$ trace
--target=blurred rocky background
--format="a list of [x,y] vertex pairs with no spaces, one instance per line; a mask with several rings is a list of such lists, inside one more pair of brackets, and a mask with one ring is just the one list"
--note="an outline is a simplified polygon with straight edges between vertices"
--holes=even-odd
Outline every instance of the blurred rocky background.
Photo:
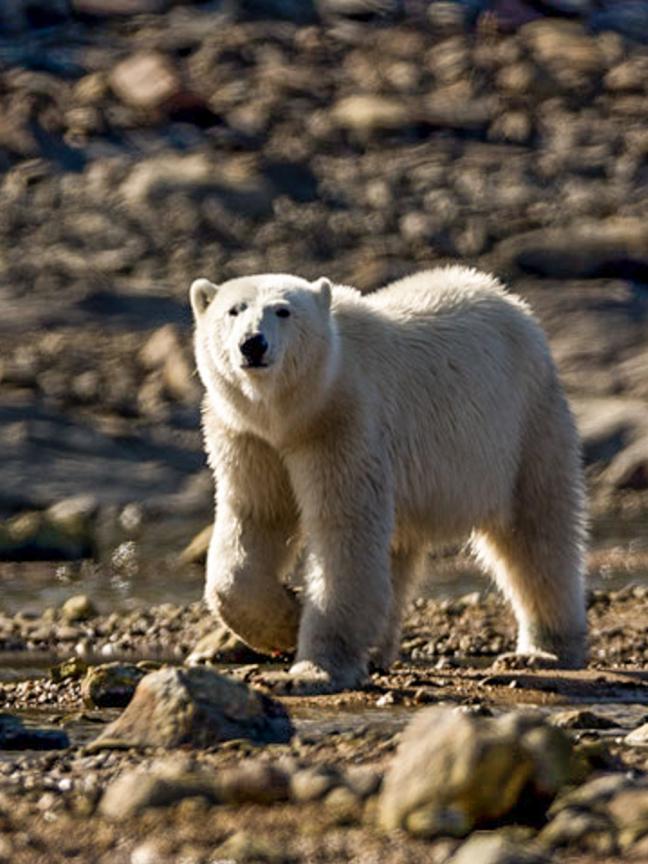
[[79,558],[114,548],[114,570],[127,576],[136,554],[135,541],[148,533],[155,546],[179,550],[211,516],[211,479],[204,466],[199,425],[200,387],[194,371],[187,287],[198,275],[218,280],[257,271],[291,271],[313,278],[323,274],[368,292],[403,274],[453,260],[492,270],[531,301],[547,329],[582,431],[595,516],[640,524],[648,512],[648,6],[644,0],[464,0],[231,0],[185,3],[168,0],[2,0],[0,18],[0,558]]

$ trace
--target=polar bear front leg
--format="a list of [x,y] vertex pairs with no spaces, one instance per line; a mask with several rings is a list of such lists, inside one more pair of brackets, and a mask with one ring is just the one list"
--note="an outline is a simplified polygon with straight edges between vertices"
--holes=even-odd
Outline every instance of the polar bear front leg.
[[264,524],[222,505],[217,518],[208,553],[205,598],[210,607],[234,633],[255,650],[270,654],[294,650],[296,646],[301,607],[294,592],[280,582],[280,575],[287,570],[294,557],[288,537],[281,527]]
[[210,453],[217,486],[215,526],[208,553],[205,598],[210,607],[243,641],[259,652],[273,653],[293,650],[296,646],[301,608],[295,593],[279,581],[294,562],[300,546],[297,510],[287,474],[276,453],[264,441],[248,436],[222,437]]
[[390,544],[393,522],[393,500],[385,466],[375,464],[368,454],[352,451],[347,456],[339,442],[333,452],[316,452],[305,457],[295,472],[291,462],[291,476],[299,504],[309,554],[306,575],[305,601],[300,628],[296,662],[289,672],[303,692],[331,692],[357,686],[366,678],[369,648],[379,642],[386,630],[392,601],[392,589],[390,575]]

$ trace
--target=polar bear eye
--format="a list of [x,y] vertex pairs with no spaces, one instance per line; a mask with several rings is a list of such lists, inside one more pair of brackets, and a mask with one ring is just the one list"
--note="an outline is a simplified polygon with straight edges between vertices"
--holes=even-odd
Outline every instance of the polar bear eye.
[[243,312],[247,308],[247,304],[242,303],[234,306],[229,309],[228,314],[232,316],[238,316],[239,312]]
[[287,308],[283,307],[276,310],[276,316],[282,318],[286,318],[290,316],[290,310]]

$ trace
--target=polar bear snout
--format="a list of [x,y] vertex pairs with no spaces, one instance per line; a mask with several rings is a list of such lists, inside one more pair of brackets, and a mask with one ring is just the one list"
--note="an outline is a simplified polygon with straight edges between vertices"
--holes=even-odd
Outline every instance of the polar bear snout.
[[239,345],[239,349],[244,359],[244,366],[249,367],[261,367],[265,366],[264,360],[268,347],[268,343],[265,337],[261,332],[248,337]]

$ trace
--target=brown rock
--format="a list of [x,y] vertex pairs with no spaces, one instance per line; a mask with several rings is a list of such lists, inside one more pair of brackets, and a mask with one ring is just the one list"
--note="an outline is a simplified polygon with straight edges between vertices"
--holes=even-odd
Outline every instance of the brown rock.
[[180,562],[183,564],[200,563],[205,562],[213,530],[213,524],[210,523],[198,532],[187,545],[180,554]]
[[202,667],[186,668],[165,667],[148,675],[141,680],[130,703],[120,717],[106,728],[95,742],[96,747],[120,745],[135,746],[175,747],[185,745],[207,747],[232,738],[246,738],[263,742],[284,742],[290,739],[293,729],[287,713],[281,704],[237,681]]
[[88,671],[81,685],[81,694],[86,704],[92,707],[125,707],[131,700],[138,684],[145,675],[145,671],[134,664],[114,662],[91,667]]
[[411,111],[401,100],[375,95],[353,95],[345,98],[336,103],[331,110],[331,117],[336,125],[350,132],[367,137],[379,131],[397,129],[409,124],[411,120]]
[[216,624],[214,630],[199,640],[192,650],[186,660],[186,665],[191,666],[219,663],[230,663],[245,664],[258,662],[266,658],[249,647],[224,624]]
[[537,62],[546,68],[557,81],[564,86],[570,86],[582,84],[590,78],[605,71],[606,58],[594,37],[590,36],[579,22],[556,19],[543,18],[525,25],[520,31],[523,39],[527,44]]
[[194,377],[194,368],[186,356],[177,328],[173,324],[168,324],[154,331],[140,351],[139,358],[143,365],[150,370],[160,369],[164,390],[171,398],[189,402],[198,401],[199,393]]
[[464,836],[474,827],[506,816],[517,803],[524,788],[536,799],[541,810],[571,776],[571,743],[560,730],[550,727],[536,714],[513,713],[494,719],[477,717],[444,708],[431,708],[420,712],[406,729],[392,765],[386,774],[380,799],[380,823],[386,830],[402,827],[419,836],[451,835]]
[[603,476],[604,482],[617,489],[643,490],[648,488],[648,434],[633,443],[620,453],[605,472]]
[[446,864],[542,864],[548,860],[537,854],[521,849],[519,845],[493,832],[477,832],[469,838],[449,860]]
[[76,12],[101,17],[124,16],[140,14],[153,14],[165,11],[170,6],[170,0],[71,0],[71,6]]
[[109,82],[112,90],[121,101],[135,108],[148,109],[156,109],[178,96],[182,89],[180,78],[174,66],[166,56],[157,52],[149,51],[135,54],[116,65],[110,75]]

